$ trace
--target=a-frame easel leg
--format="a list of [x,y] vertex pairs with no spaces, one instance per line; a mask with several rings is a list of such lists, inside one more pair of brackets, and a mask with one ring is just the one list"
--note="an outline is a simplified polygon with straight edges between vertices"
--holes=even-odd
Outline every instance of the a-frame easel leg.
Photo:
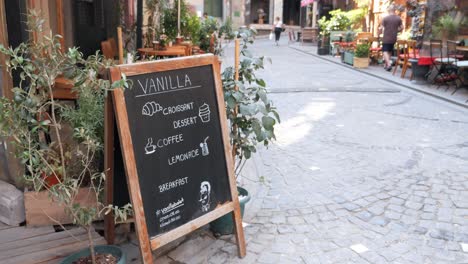
[[242,219],[239,202],[238,200],[234,202],[234,210],[232,215],[233,215],[234,228],[238,250],[239,257],[242,258],[246,256],[246,246],[245,241],[244,232],[242,224]]

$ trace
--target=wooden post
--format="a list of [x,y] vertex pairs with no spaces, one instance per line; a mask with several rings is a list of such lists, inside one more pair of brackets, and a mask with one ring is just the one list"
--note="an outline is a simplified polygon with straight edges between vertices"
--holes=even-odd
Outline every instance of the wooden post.
[[314,1],[313,3],[312,20],[312,27],[315,28],[317,27],[317,5],[318,5],[317,1]]
[[61,49],[63,53],[65,50],[65,35],[64,30],[63,11],[63,1],[61,0],[56,0],[56,4],[57,22],[57,34],[61,35],[62,37],[63,38],[59,39],[61,45]]
[[[1,87],[2,91],[0,92],[3,96],[8,98],[12,98],[12,80],[6,69],[6,65],[4,63],[6,60],[6,56],[0,53],[1,70],[0,74],[2,74],[2,80]],[[5,47],[9,46],[8,40],[8,36],[6,20],[6,12],[5,7],[4,0],[0,0],[0,43]]]
[[123,64],[124,63],[123,52],[122,28],[121,27],[117,27],[118,46],[119,64]]
[[[109,93],[105,99],[104,133],[104,153],[105,151],[104,158],[105,156],[104,165],[106,178],[105,185],[105,193],[106,205],[113,204],[114,200],[114,192],[113,188],[114,184],[114,117],[112,97]],[[114,215],[112,211],[104,217],[105,229],[105,237],[108,244],[112,245],[115,241],[115,226]]]
[[[235,73],[234,79],[236,82],[239,80],[239,76],[240,56],[240,41],[241,40],[237,39],[235,41],[235,59],[234,63]],[[236,158],[235,160],[237,150],[236,146],[233,146],[232,150],[232,154],[234,166],[235,169],[235,164]],[[233,134],[236,134],[237,132],[237,127],[235,124],[233,127]],[[238,106],[236,106],[236,108],[234,110],[234,116],[237,116],[238,110]],[[236,92],[238,89],[237,84],[235,87]]]

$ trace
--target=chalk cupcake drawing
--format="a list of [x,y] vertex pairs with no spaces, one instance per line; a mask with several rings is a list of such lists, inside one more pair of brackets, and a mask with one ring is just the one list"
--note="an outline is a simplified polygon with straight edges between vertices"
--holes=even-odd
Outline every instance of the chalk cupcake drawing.
[[202,122],[204,123],[208,123],[210,120],[210,109],[208,104],[204,103],[199,109],[199,116]]
[[209,151],[207,141],[209,138],[210,137],[206,137],[203,142],[200,143],[200,145],[202,152],[202,156],[207,156],[209,155]]
[[211,186],[209,182],[207,181],[203,181],[200,186],[200,197],[199,201],[201,204],[202,213],[203,212],[208,212],[210,208],[210,200]]
[[142,110],[142,114],[148,116],[152,116],[163,109],[162,106],[153,101],[149,102],[148,102],[143,106]]
[[153,144],[153,140],[152,138],[148,138],[147,145],[146,143],[145,150],[145,154],[149,155],[150,154],[154,153],[156,150],[157,146]]

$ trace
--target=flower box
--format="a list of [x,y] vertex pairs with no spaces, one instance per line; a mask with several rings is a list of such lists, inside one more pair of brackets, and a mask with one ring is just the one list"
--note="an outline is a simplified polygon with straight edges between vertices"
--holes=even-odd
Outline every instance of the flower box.
[[367,68],[369,65],[369,59],[368,57],[362,58],[354,57],[353,62],[353,67],[358,68]]

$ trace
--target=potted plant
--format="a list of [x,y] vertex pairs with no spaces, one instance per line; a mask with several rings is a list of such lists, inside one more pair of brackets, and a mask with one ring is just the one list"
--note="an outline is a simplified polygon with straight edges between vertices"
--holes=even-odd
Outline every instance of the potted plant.
[[[89,238],[89,257],[95,264],[97,259],[109,256],[101,252],[102,248],[95,250],[92,235],[93,230],[92,223],[104,214],[113,211],[116,217],[125,219],[131,209],[130,205],[120,208],[102,204],[99,200],[103,190],[104,182],[101,159],[102,155],[104,111],[104,95],[113,87],[129,87],[124,79],[112,85],[107,81],[98,78],[98,72],[109,64],[98,54],[85,59],[76,47],[63,52],[60,45],[60,36],[45,35],[42,30],[42,19],[32,10],[28,23],[29,29],[37,34],[44,34],[41,42],[31,42],[21,43],[16,49],[0,46],[0,52],[8,56],[6,65],[10,72],[19,72],[20,80],[19,85],[13,88],[13,99],[0,98],[0,136],[7,139],[14,147],[16,156],[24,166],[24,178],[26,185],[35,191],[46,191],[53,202],[63,207],[66,213],[72,218],[73,222],[86,230]],[[68,106],[54,98],[54,83],[61,75],[74,83],[74,91],[78,96],[76,107]],[[91,205],[84,205],[77,200],[83,187],[87,188],[89,197],[94,197],[95,204]],[[123,261],[123,253],[119,252],[113,259],[120,257]],[[116,248],[109,249],[114,252]],[[57,220],[56,224],[62,225]]]
[[166,34],[162,33],[160,35],[159,33],[158,42],[157,40],[158,44],[157,49],[160,50],[166,50],[169,43],[168,36]]
[[345,35],[345,42],[349,44],[347,48],[344,49],[341,53],[342,58],[342,62],[351,65],[353,65],[354,53],[352,46],[353,46],[352,43],[355,37],[356,33],[352,31],[347,31]]
[[368,44],[363,44],[365,43],[356,45],[356,47],[354,53],[353,66],[357,68],[367,68],[369,65],[369,61],[370,45]]
[[[236,176],[240,175],[246,161],[251,158],[252,154],[256,152],[258,143],[268,146],[271,141],[275,139],[274,126],[281,121],[276,109],[268,98],[265,81],[256,75],[256,71],[263,69],[265,57],[254,57],[248,49],[248,45],[253,43],[254,30],[246,29],[239,32],[242,41],[241,48],[241,58],[239,68],[239,80],[236,82],[234,78],[235,74],[234,67],[230,66],[225,69],[222,74],[222,78],[227,117],[230,125],[230,140],[233,150],[232,154],[235,161],[235,172]],[[228,214],[210,224],[212,231],[217,235],[231,234],[233,230],[232,214]],[[238,187],[242,215],[246,203],[251,199],[246,189]]]
[[330,33],[333,31],[342,31],[347,29],[351,25],[351,21],[347,16],[345,12],[344,12],[339,9],[330,12],[331,17],[328,20],[326,16],[323,16],[318,22],[320,31],[319,40],[321,45],[318,46],[318,55],[326,55],[330,53]]
[[459,12],[454,18],[450,14],[446,14],[438,18],[436,22],[432,27],[433,35],[440,39],[444,42],[445,44],[448,39],[454,39],[454,38],[457,34],[460,27],[460,26],[464,24],[465,16],[464,18],[463,13]]

